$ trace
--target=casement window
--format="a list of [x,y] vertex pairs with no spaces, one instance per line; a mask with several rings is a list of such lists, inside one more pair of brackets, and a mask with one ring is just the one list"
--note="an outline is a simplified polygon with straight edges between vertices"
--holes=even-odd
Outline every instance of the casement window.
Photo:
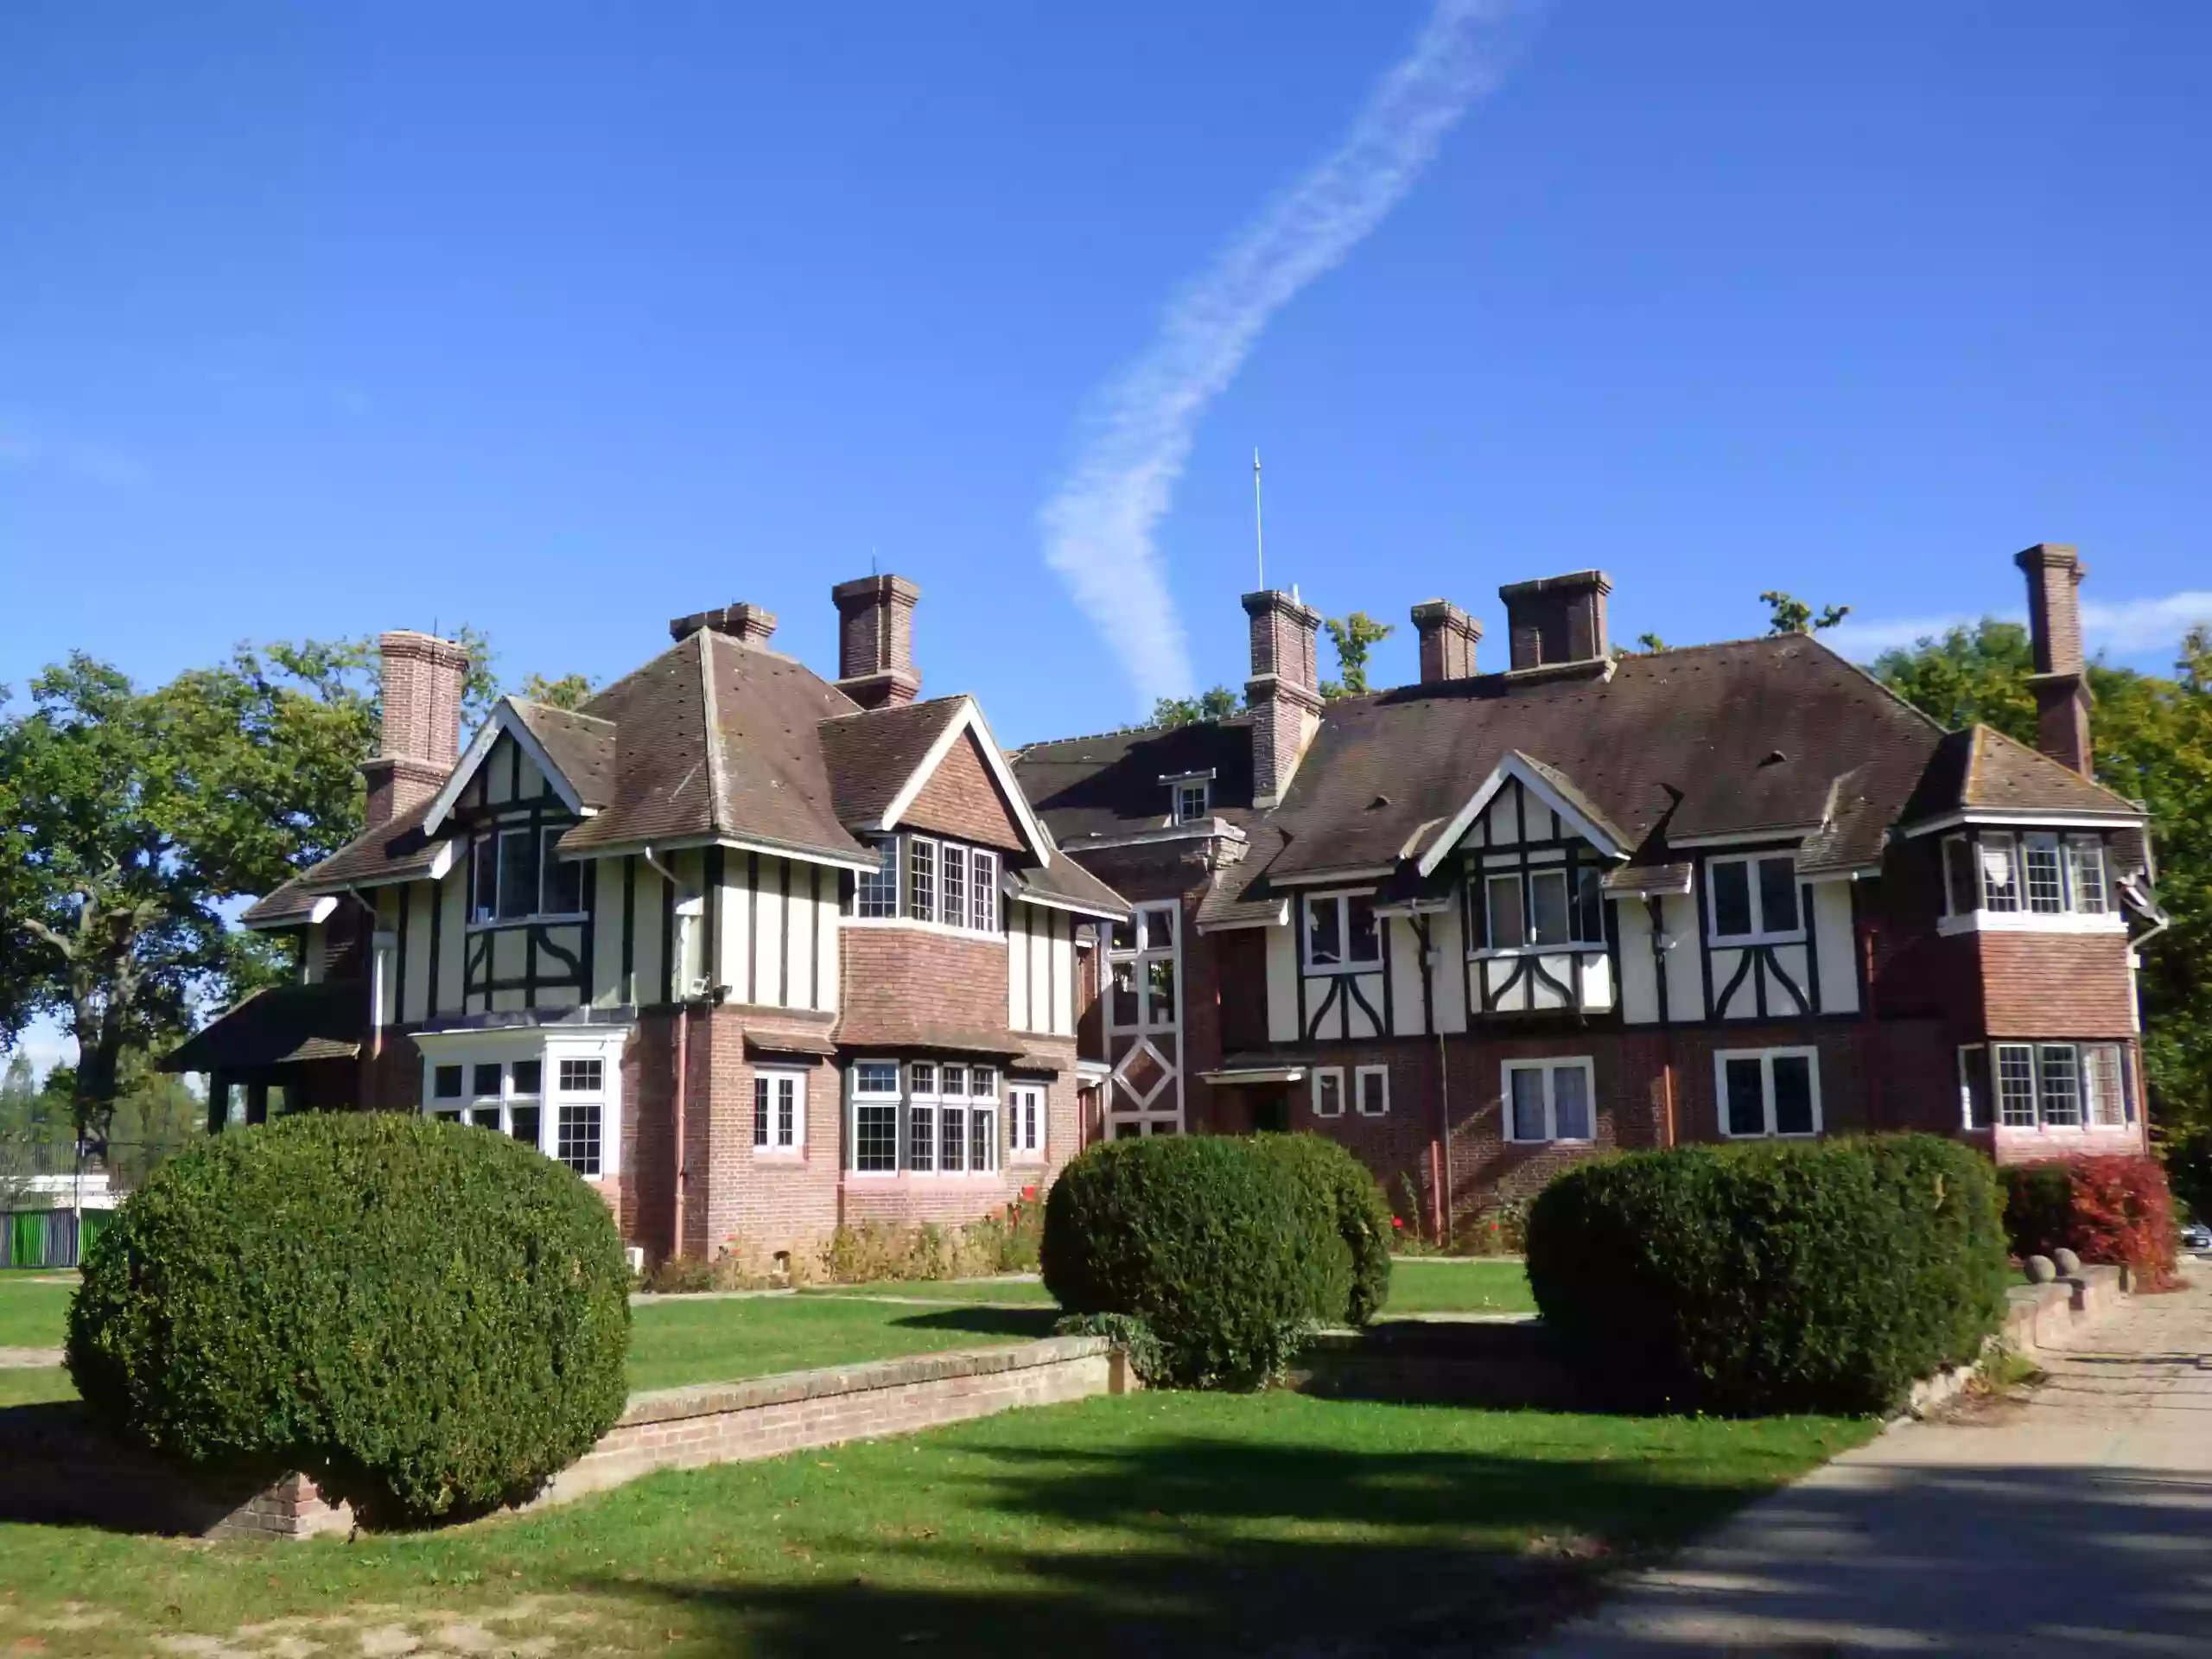
[[2117,1044],[2000,1043],[1993,1045],[1999,1122],[2009,1128],[2073,1129],[2087,1127],[2123,1128],[2132,1119],[2121,1049]]
[[1308,972],[1350,972],[1379,968],[1381,962],[1381,934],[1371,892],[1308,894],[1301,900],[1304,914],[1305,966]]
[[1109,938],[1107,1013],[1108,1028],[1118,1032],[1173,1032],[1179,1025],[1177,969],[1179,911],[1175,905],[1142,906],[1128,918],[1115,923]]
[[1783,1047],[1761,1050],[1722,1051],[1715,1055],[1721,1132],[1729,1138],[1799,1137],[1820,1134],[1821,1123],[1817,1051],[1811,1047]]
[[1516,1142],[1588,1143],[1593,1140],[1593,1060],[1580,1057],[1564,1059],[1516,1060],[1503,1063],[1502,1090],[1508,1140]]
[[1975,914],[2021,917],[2103,916],[2111,914],[2112,903],[2105,848],[2096,835],[2061,836],[2054,832],[1983,832],[1977,836],[1963,833],[1945,837],[1942,849],[1946,916],[1956,918]]
[[1360,1065],[1354,1070],[1354,1109],[1362,1116],[1381,1116],[1388,1114],[1389,1072],[1386,1065]]
[[1311,1105],[1315,1116],[1331,1118],[1341,1117],[1344,1112],[1344,1072],[1341,1066],[1313,1069],[1310,1074]]
[[1988,1129],[1994,1119],[1987,1046],[1977,1044],[1960,1046],[1956,1053],[1962,1128],[1971,1130]]
[[[426,1035],[423,1112],[443,1120],[503,1133],[591,1177],[613,1173],[612,1135],[619,1090],[609,1057],[620,1045],[620,1034],[583,1039],[570,1032],[556,1036],[489,1033],[467,1038]],[[584,1041],[592,1046],[588,1054],[576,1052]]]
[[1020,1161],[1040,1161],[1046,1154],[1046,1095],[1044,1087],[1032,1084],[1011,1085],[1007,1090],[1008,1158]]
[[754,1074],[753,1145],[756,1154],[797,1154],[804,1147],[806,1074],[801,1071],[760,1070]]
[[1716,857],[1707,861],[1710,943],[1733,944],[1794,941],[1804,938],[1795,856],[1785,854]]
[[1173,822],[1178,825],[1204,821],[1211,814],[1211,783],[1203,779],[1180,781],[1173,785]]
[[990,935],[1001,933],[1000,855],[995,851],[926,836],[904,835],[881,837],[874,842],[879,866],[856,875],[849,912],[855,918],[875,921],[908,920]]
[[1471,931],[1493,950],[1559,947],[1576,943],[1604,944],[1603,897],[1597,869],[1579,870],[1572,887],[1564,864],[1488,873],[1482,878],[1484,925]]
[[585,861],[558,858],[555,845],[569,826],[563,824],[532,830],[527,826],[510,827],[477,836],[470,845],[469,920],[477,925],[556,917],[573,917],[584,913]]
[[988,1174],[998,1170],[1001,1139],[997,1074],[995,1068],[928,1061],[869,1061],[855,1063],[851,1071],[854,1171],[865,1173]]
[[869,919],[890,919],[899,915],[899,844],[896,837],[887,836],[875,842],[880,863],[875,870],[859,874],[855,881],[855,910],[858,917]]

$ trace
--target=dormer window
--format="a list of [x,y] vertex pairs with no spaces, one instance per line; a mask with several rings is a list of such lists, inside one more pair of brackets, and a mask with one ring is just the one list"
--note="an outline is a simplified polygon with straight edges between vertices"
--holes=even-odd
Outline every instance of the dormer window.
[[579,916],[584,912],[583,887],[585,867],[583,861],[560,858],[555,847],[569,825],[550,827],[511,826],[478,836],[471,844],[470,921],[477,925]]
[[1314,973],[1347,972],[1380,968],[1381,944],[1373,893],[1363,892],[1307,895],[1304,899],[1305,969]]
[[1204,779],[1181,781],[1173,786],[1174,822],[1179,825],[1203,821],[1211,816],[1211,783]]
[[2112,906],[2105,849],[2097,835],[2064,836],[2054,831],[1986,831],[1947,836],[1942,849],[1946,918],[1964,926],[2001,917],[2006,925],[2035,927],[2041,918],[2062,926],[2069,917],[2110,917]]
[[1803,931],[1794,855],[1787,854],[1716,857],[1707,863],[1710,943],[1735,944],[1802,940]]
[[856,875],[849,912],[855,919],[887,922],[902,920],[994,936],[1001,932],[1000,855],[995,851],[930,836],[904,834],[880,837],[874,843],[880,861],[876,868]]

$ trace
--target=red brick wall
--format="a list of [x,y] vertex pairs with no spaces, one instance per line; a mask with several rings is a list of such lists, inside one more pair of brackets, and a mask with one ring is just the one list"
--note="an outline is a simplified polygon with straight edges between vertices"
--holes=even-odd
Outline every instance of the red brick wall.
[[993,848],[1018,852],[1025,849],[1016,822],[988,770],[975,734],[970,730],[957,741],[931,775],[899,822],[905,826],[940,833]]
[[2133,1031],[2133,992],[2126,963],[2128,944],[2125,935],[1983,932],[1972,936],[1977,948],[1986,1007],[1985,1031],[1991,1036],[2126,1037]]
[[1008,969],[1004,939],[962,936],[922,927],[849,925],[841,930],[842,1019],[840,1030],[843,1040],[874,1041],[878,1034],[912,1032],[932,1024],[1006,1032],[1008,1020]]

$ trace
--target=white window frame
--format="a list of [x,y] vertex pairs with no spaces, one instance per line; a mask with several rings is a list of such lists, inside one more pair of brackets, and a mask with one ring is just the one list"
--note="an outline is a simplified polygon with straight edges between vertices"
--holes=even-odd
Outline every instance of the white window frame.
[[885,836],[877,839],[880,863],[877,871],[858,873],[855,877],[854,914],[855,919],[891,922],[903,918],[903,848],[897,836]]
[[[1313,1115],[1319,1118],[1339,1119],[1345,1115],[1345,1075],[1344,1067],[1315,1067],[1310,1073],[1309,1102]],[[1332,1085],[1335,1106],[1332,1109],[1324,1106],[1325,1083]]]
[[[1384,918],[1373,913],[1374,889],[1363,887],[1302,894],[1299,912],[1300,931],[1299,949],[1303,972],[1309,976],[1381,972],[1386,947]],[[1325,904],[1335,906],[1341,960],[1333,963],[1316,963],[1311,957],[1313,935],[1310,916],[1313,907]],[[1370,958],[1352,957],[1352,932],[1350,924],[1350,903],[1355,898],[1367,899],[1375,925],[1376,955]]]
[[968,924],[969,930],[982,935],[996,936],[1001,931],[999,882],[1000,861],[997,853],[988,849],[969,848],[969,852],[970,887],[970,912]]
[[[1179,936],[1182,916],[1179,903],[1154,901],[1136,905],[1129,923],[1134,945],[1116,944],[1109,931],[1103,1018],[1108,1030],[1115,1033],[1173,1033],[1179,1029],[1182,979]],[[1165,1020],[1154,1019],[1152,984],[1153,969],[1164,964],[1170,969],[1174,987]],[[1116,976],[1126,968],[1136,1002],[1135,1021],[1122,1020],[1116,1009]],[[1156,938],[1149,918],[1159,915],[1168,918],[1164,938]]]
[[[906,1069],[898,1060],[873,1058],[853,1060],[844,1068],[847,1122],[847,1173],[860,1179],[895,1179],[903,1173],[907,1154],[900,1138],[906,1128],[905,1092]],[[864,1109],[873,1111],[888,1107],[892,1116],[893,1160],[888,1168],[862,1168],[860,1163],[861,1140],[859,1132],[859,1113]],[[892,1078],[888,1090],[862,1087],[863,1074],[887,1067]]]
[[[752,1151],[756,1159],[795,1159],[804,1156],[806,1141],[808,1071],[803,1068],[758,1066],[753,1069],[754,1095],[754,1125]],[[791,1122],[786,1139],[780,1093],[787,1086],[791,1090]],[[764,1105],[771,1115],[763,1117]]]
[[[1976,838],[1974,868],[1979,883],[1979,909],[1987,914],[2011,916],[2026,914],[2025,880],[2018,838],[2010,831],[1992,831]],[[1994,902],[1997,896],[1988,866],[1992,855],[2000,856],[2010,876],[2010,903],[2001,905]]]
[[[2089,1132],[2127,1129],[2133,1121],[2125,1045],[2115,1040],[2045,1040],[1993,1041],[1989,1046],[1996,1125],[2011,1132],[2075,1135]],[[2075,1117],[2070,1121],[2050,1122],[2046,1097],[2046,1054],[2057,1050],[2072,1051]],[[2008,1121],[2005,1115],[2004,1062],[2009,1058],[2018,1065],[2024,1056],[2026,1094],[2031,1121]],[[2093,1056],[2110,1055],[2110,1102],[2103,1096],[2105,1081]],[[2016,1105],[2021,1091],[2015,1088]]]
[[[2064,855],[2069,908],[2074,914],[2101,917],[2113,913],[2108,860],[2101,837],[2077,835],[2066,837]],[[2084,887],[2094,887],[2094,904],[2083,903]],[[2094,868],[2094,883],[2085,879],[2086,873]]]
[[906,899],[906,919],[911,922],[938,923],[941,893],[939,842],[933,837],[909,836],[904,837],[904,889]]
[[[2079,1044],[2079,1074],[2082,1096],[2084,1128],[2093,1130],[2125,1130],[2130,1124],[2126,1059],[2123,1046],[2116,1042]],[[2107,1075],[2094,1062],[2095,1057],[2109,1056],[2111,1068]]]
[[[1806,924],[1808,907],[1794,852],[1770,850],[1760,852],[1710,856],[1706,861],[1705,879],[1708,945],[1725,948],[1804,943],[1808,938]],[[1715,872],[1723,867],[1746,866],[1747,894],[1753,926],[1750,934],[1726,934],[1720,931]],[[1793,928],[1778,930],[1767,927],[1760,867],[1770,861],[1789,862],[1797,925]]]
[[[1000,1074],[995,1065],[957,1059],[896,1059],[874,1056],[846,1067],[848,1173],[861,1179],[952,1179],[998,1178],[1006,1160]],[[864,1107],[873,1110],[891,1108],[893,1113],[893,1165],[887,1168],[860,1168],[859,1110]],[[861,1088],[862,1067],[889,1067],[894,1082],[890,1090]],[[950,1120],[957,1118],[960,1168],[947,1168],[946,1135]],[[917,1126],[927,1123],[928,1167],[923,1167],[914,1154]]]
[[[528,842],[532,833],[529,822],[496,822],[468,836],[465,899],[465,931],[477,931],[537,924],[582,921],[588,917],[589,887],[594,873],[590,861],[556,860],[552,845],[574,825],[567,821],[550,825],[541,824],[537,831],[537,861],[531,908],[512,915],[500,913],[504,884],[504,848],[510,836]],[[547,909],[548,875],[556,862],[578,868],[578,909],[559,911]],[[488,863],[493,902],[487,915],[477,904],[480,868]]]
[[917,929],[996,938],[1003,933],[1000,886],[1004,857],[999,851],[942,837],[902,832],[874,838],[874,842],[887,868],[857,874],[843,919],[848,925]]
[[1173,785],[1172,823],[1179,826],[1203,821],[1211,817],[1211,781],[1203,779],[1181,779]]
[[[1815,1046],[1779,1046],[1768,1047],[1726,1049],[1715,1052],[1716,1116],[1721,1137],[1731,1140],[1788,1139],[1817,1140],[1824,1131],[1824,1113],[1819,1052]],[[1804,1058],[1808,1063],[1812,1124],[1809,1130],[1781,1132],[1777,1128],[1774,1065],[1777,1058]],[[1732,1060],[1753,1059],[1761,1061],[1764,1128],[1756,1134],[1740,1134],[1730,1128],[1726,1065]]]
[[[499,1132],[512,1136],[516,1107],[538,1111],[538,1133],[532,1143],[542,1154],[560,1161],[562,1104],[597,1106],[600,1116],[596,1172],[577,1171],[582,1178],[594,1184],[619,1175],[623,1101],[620,1059],[630,1027],[598,1026],[584,1027],[532,1027],[494,1032],[418,1033],[416,1038],[423,1065],[420,1113],[446,1118],[486,1109],[495,1097],[475,1091],[474,1066],[498,1064],[501,1069],[501,1088],[496,1098]],[[601,1086],[591,1095],[563,1090],[561,1065],[563,1061],[594,1060],[600,1066]],[[458,1096],[436,1095],[436,1073],[441,1065],[462,1067],[462,1091]],[[539,1090],[535,1096],[516,1090],[513,1068],[533,1062],[539,1066]]]
[[[1599,1109],[1595,1086],[1593,1058],[1586,1056],[1508,1059],[1500,1064],[1500,1101],[1505,1141],[1510,1144],[1586,1146],[1594,1144]],[[1590,1133],[1587,1136],[1563,1137],[1559,1134],[1554,1072],[1567,1069],[1578,1070],[1583,1075],[1586,1108],[1590,1120]],[[1539,1139],[1518,1135],[1513,1108],[1513,1075],[1524,1071],[1538,1073],[1541,1078],[1544,1133]]]
[[[1387,1116],[1389,1109],[1389,1068],[1383,1065],[1365,1065],[1354,1067],[1352,1106],[1356,1116],[1378,1117]],[[1371,1080],[1375,1085],[1371,1103],[1368,1085]]]
[[1006,1090],[1006,1112],[1009,1163],[1041,1163],[1046,1160],[1048,1136],[1048,1093],[1044,1084],[1009,1083]]
[[[1959,1046],[1955,1052],[1959,1092],[1960,1123],[1962,1129],[1978,1132],[1993,1128],[1999,1120],[1994,1074],[1991,1068],[1992,1058],[1988,1044],[1979,1043]],[[1974,1120],[1974,1091],[1976,1073],[1985,1087],[1990,1122],[1978,1125]]]
[[[2125,933],[2127,925],[2114,906],[2107,851],[2101,836],[2024,830],[1950,834],[1942,840],[1943,909],[1938,931],[1948,934],[1974,931],[2018,931],[2057,933]],[[2031,861],[2037,851],[2049,860],[2055,852],[2058,900],[2039,904],[2031,892]],[[1955,848],[1964,848],[1974,887],[1972,909],[1959,908],[1950,866]],[[1987,865],[1993,857],[2012,876],[2011,907],[1998,906]]]

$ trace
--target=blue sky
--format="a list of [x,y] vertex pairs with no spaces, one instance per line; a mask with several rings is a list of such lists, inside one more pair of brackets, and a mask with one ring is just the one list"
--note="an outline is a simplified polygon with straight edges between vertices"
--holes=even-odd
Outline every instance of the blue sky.
[[[742,598],[779,612],[787,649],[831,666],[830,583],[880,564],[918,580],[925,691],[976,690],[1006,742],[1127,724],[1175,660],[1200,684],[1243,677],[1242,592],[1253,585],[1249,454],[1266,453],[1268,574],[1332,613],[1451,596],[1483,617],[1501,657],[1500,582],[1598,564],[1613,574],[1615,632],[1684,642],[1758,632],[1765,587],[1855,606],[1861,650],[1916,623],[2020,607],[2011,552],[2041,538],[2082,545],[2097,638],[2119,658],[2158,666],[2212,580],[2212,340],[2203,300],[2212,238],[2212,10],[2189,4],[1558,1],[1484,34],[1464,113],[1338,258],[1264,308],[1219,390],[1184,411],[1188,456],[1158,480],[1157,593],[1109,566],[1122,630],[1180,626],[1188,648],[1141,672],[1047,563],[1046,506],[1082,461],[1101,400],[1155,348],[1164,315],[1340,146],[1433,16],[1429,3],[855,7],[31,3],[0,10],[0,683],[80,646],[154,681],[238,640],[471,623],[491,632],[504,674],[622,671],[658,648],[668,616]],[[1377,653],[1379,679],[1414,677],[1409,627]]]

